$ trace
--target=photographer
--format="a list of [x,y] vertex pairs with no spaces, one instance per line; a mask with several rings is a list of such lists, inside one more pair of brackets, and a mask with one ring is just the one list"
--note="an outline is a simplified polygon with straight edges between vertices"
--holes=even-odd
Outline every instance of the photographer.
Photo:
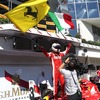
[[74,54],[68,54],[67,58],[65,59],[64,64],[63,62],[59,68],[59,71],[64,75],[65,83],[65,91],[67,96],[67,100],[82,100],[82,97],[80,85],[78,79],[76,70],[77,64],[77,60],[75,58]]

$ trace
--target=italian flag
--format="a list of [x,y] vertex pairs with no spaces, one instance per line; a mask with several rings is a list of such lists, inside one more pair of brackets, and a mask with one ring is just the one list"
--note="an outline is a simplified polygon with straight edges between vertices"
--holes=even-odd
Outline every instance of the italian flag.
[[72,21],[71,22],[72,17],[70,15],[62,13],[56,13],[58,12],[52,13],[54,12],[48,12],[49,15],[57,27],[59,31],[62,31],[64,29],[71,29],[69,28],[74,29],[74,25]]

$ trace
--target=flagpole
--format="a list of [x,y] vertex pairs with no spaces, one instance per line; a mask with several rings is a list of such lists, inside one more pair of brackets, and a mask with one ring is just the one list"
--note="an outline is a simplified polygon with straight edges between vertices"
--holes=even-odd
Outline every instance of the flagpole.
[[60,32],[65,39],[67,39],[60,30],[56,27],[56,33],[59,33]]
[[61,31],[60,32],[65,39],[67,39]]
[[33,40],[27,33],[25,33],[26,37],[34,43],[39,47],[41,46]]

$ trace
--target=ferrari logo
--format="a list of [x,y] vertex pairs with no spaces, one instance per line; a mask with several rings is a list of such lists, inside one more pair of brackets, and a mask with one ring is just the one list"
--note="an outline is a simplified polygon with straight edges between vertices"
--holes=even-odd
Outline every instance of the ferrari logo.
[[26,7],[27,11],[28,12],[24,12],[24,16],[28,16],[26,17],[32,16],[33,17],[32,20],[36,19],[37,21],[38,9],[35,7],[34,7],[36,11],[37,12],[33,12],[31,7],[29,6]]

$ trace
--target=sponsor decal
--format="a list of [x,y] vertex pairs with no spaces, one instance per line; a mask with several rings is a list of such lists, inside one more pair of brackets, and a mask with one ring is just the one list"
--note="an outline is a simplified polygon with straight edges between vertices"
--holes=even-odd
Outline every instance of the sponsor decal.
[[20,89],[20,87],[15,88],[17,87],[16,86],[10,89],[11,90],[0,91],[0,100],[31,100],[29,97],[29,89]]
[[20,79],[20,75],[16,74],[12,75],[6,71],[5,72],[5,77],[1,78],[0,79],[2,80],[2,84],[0,84],[1,85],[0,92],[0,100],[34,100],[34,98],[38,98],[41,96],[39,94],[35,92],[34,85],[34,81],[33,80],[29,80],[29,82],[28,82],[24,80]]

